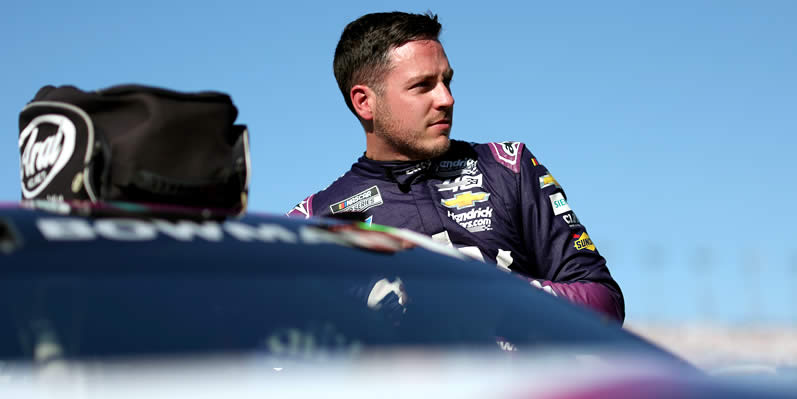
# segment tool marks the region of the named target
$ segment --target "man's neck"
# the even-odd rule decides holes
[[[376,161],[414,161],[410,157],[397,151],[380,137],[373,133],[366,133],[366,150],[365,154],[366,158]]]

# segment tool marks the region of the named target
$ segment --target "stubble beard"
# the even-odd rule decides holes
[[[374,127],[374,134],[378,136],[397,152],[407,157],[411,160],[425,160],[435,158],[444,154],[450,148],[450,139],[439,145],[429,146],[423,146],[423,141],[424,131],[414,131],[404,128],[393,116],[388,110],[381,109],[376,113],[380,116],[373,119]]]

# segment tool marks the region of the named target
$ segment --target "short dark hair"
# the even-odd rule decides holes
[[[357,116],[348,93],[355,84],[364,84],[379,92],[381,88],[382,79],[390,66],[389,54],[391,50],[413,40],[438,40],[441,27],[436,15],[429,12],[422,14],[413,14],[401,12],[367,14],[353,21],[346,26],[336,47],[333,64],[334,75],[348,107]]]

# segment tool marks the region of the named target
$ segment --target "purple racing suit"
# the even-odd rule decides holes
[[[466,254],[525,275],[533,285],[555,295],[583,305],[622,322],[624,318],[624,301],[621,290],[611,275],[602,257],[568,203],[563,189],[545,167],[541,165],[523,143],[513,142],[478,144],[452,140],[450,149],[441,157],[425,161],[375,161],[362,157],[342,176],[325,189],[305,199],[289,212],[288,216],[333,216],[346,212],[361,212],[366,222],[404,228],[431,236],[435,241],[455,247]]]

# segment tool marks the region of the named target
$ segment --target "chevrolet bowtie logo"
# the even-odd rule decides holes
[[[441,204],[449,208],[455,208],[458,210],[474,206],[474,203],[487,201],[489,197],[490,193],[481,192],[473,193],[468,191],[456,195],[455,197],[447,200],[441,198]]]
[[[546,175],[539,177],[539,181],[540,187],[541,189],[549,186],[554,185],[558,188],[562,188],[561,187],[554,177],[550,174],[546,174]]]

